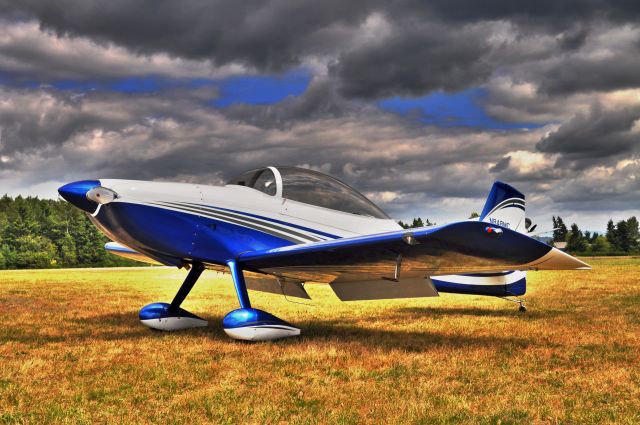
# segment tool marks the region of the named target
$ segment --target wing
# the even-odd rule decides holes
[[[279,276],[299,281],[330,282],[364,281],[375,279],[383,279],[397,281],[401,278],[411,278],[438,275],[515,270],[570,269],[590,268],[587,264],[565,253],[518,232],[476,221],[465,221],[434,228],[410,229],[378,234],[298,245],[268,250],[243,253],[237,259],[246,270]]]
[[[125,258],[145,263],[157,265],[163,264],[161,262],[119,243],[115,242],[107,242],[104,247],[107,251],[115,255]]]

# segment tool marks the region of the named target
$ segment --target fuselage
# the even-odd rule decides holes
[[[317,172],[286,167],[268,167],[246,173],[223,186],[113,179],[88,180],[71,183],[58,189],[65,199],[87,212],[95,225],[111,239],[162,264],[179,266],[196,263],[201,263],[211,268],[222,267],[242,253],[349,237],[378,234],[402,229],[398,224],[356,190],[337,180]],[[525,272],[514,271],[493,274],[437,276],[432,280],[438,291],[486,295],[517,295],[526,292]]]
[[[252,188],[236,185],[216,186],[128,180],[100,179],[100,185],[112,189],[118,197],[107,204],[97,206],[97,211],[90,212],[92,221],[110,238],[133,249],[162,259],[191,262],[195,261],[222,265],[242,252],[267,249],[332,239],[398,230],[400,226],[394,220],[369,217],[320,207],[266,194]]]

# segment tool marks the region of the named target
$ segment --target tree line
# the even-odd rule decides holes
[[[104,244],[109,241],[90,221],[85,213],[61,200],[52,200],[18,196],[14,198],[5,195],[0,200],[0,269],[10,269],[129,266],[143,264],[110,254],[104,248]],[[575,253],[599,255],[604,254],[612,255],[617,254],[622,255],[640,252],[640,235],[638,221],[635,216],[615,223],[610,219],[605,235],[581,231],[575,222],[568,229],[560,216],[553,216],[553,242],[567,242],[566,250]],[[436,224],[428,219],[418,217],[409,222],[398,222],[404,228],[410,228],[432,226]]]
[[[109,254],[104,248],[104,244],[109,241],[90,221],[85,213],[60,200],[50,200],[31,197],[24,198],[20,196],[13,198],[5,195],[0,200],[0,269],[15,269],[73,267],[88,267],[142,265],[139,263]]]
[[[575,222],[568,229],[560,216],[553,216],[553,243],[566,242],[566,251],[574,253],[597,255],[620,255],[635,254],[640,252],[640,236],[639,223],[635,215],[625,220],[621,220],[614,224],[613,219],[608,221],[605,234],[602,235],[597,232],[581,231]]]
[[[582,231],[575,222],[568,229],[561,216],[553,216],[553,238],[547,242],[551,244],[566,242],[565,250],[572,253],[586,255],[627,255],[640,253],[640,238],[639,223],[635,215],[625,220],[621,220],[614,224],[613,220],[609,219],[605,234],[599,234],[598,232]],[[411,223],[397,222],[404,228],[413,228],[436,225],[427,218],[423,219],[419,217],[413,219]],[[471,219],[479,217],[478,212],[472,212],[469,218]]]
[[[427,227],[436,225],[436,223],[430,221],[427,217],[424,221],[421,217],[413,218],[413,219],[411,223],[404,223],[402,220],[398,221],[398,224],[405,229],[412,228]]]

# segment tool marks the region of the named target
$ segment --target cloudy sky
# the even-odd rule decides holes
[[[0,0],[0,192],[55,198],[55,189],[64,182],[97,177],[164,180],[219,184],[249,168],[272,164],[305,166],[331,174],[360,189],[398,220],[420,215],[442,223],[463,218],[480,209],[493,180],[500,179],[526,192],[528,213],[549,228],[552,213],[592,230],[604,229],[607,219],[640,215],[640,2],[608,0],[515,2],[511,0],[355,1],[258,0],[254,1],[183,0],[179,1]]]

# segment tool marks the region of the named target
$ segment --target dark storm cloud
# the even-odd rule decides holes
[[[111,126],[112,120],[109,116],[98,113],[93,113],[82,109],[81,104],[75,101],[69,96],[62,97],[42,96],[29,96],[26,90],[14,92],[15,97],[7,98],[7,101],[0,104],[0,124],[1,132],[0,154],[12,154],[16,152],[28,152],[49,145],[60,145],[78,132],[82,132],[98,126],[106,128]],[[0,91],[6,97],[7,92]]]
[[[559,36],[559,42],[560,46],[563,50],[568,51],[575,50],[583,46],[585,43],[589,34],[589,29],[586,25],[575,24]]]
[[[407,29],[398,29],[397,32],[381,40],[377,40],[341,55],[338,61],[330,67],[330,71],[342,81],[342,92],[348,96],[370,98],[397,96],[410,96],[437,90],[458,91],[482,82],[492,73],[492,68],[486,59],[492,49],[486,41],[489,31],[485,28],[460,28],[455,31],[440,25],[430,25],[413,22]]]
[[[616,109],[604,109],[599,105],[594,105],[587,113],[580,113],[540,140],[536,146],[539,151],[547,153],[560,154],[558,165],[571,165],[575,167],[585,167],[597,164],[604,164],[632,154],[640,152],[640,132],[633,128],[640,118],[640,106]]]
[[[179,1],[136,1],[116,0],[107,2],[84,0],[63,0],[52,3],[28,1],[3,1],[5,15],[35,17],[44,28],[52,30],[60,35],[85,36],[102,43],[109,42],[124,46],[139,54],[168,53],[173,56],[191,59],[214,59],[217,64],[238,63],[268,71],[280,71],[299,63],[301,56],[314,52],[312,36],[319,31],[334,26],[344,25],[353,26],[365,19],[370,10],[366,4],[333,0],[320,2],[306,1],[259,0],[234,2],[203,0]]]
[[[330,118],[337,118],[348,115],[355,115],[366,112],[371,113],[376,113],[376,107],[348,100],[339,95],[334,79],[318,77],[310,83],[303,95],[295,97],[291,96],[278,103],[269,105],[234,104],[219,111],[230,119],[265,128],[275,128],[286,129],[297,123]]]
[[[130,96],[115,93],[93,92],[78,94],[45,88],[35,91],[27,89],[5,90],[0,89],[0,95],[5,101],[0,103],[0,154],[28,153],[47,147],[59,147],[73,139],[77,134],[85,134],[95,130],[106,132],[116,131],[160,117],[170,117],[177,122],[188,123],[194,119],[188,109],[201,102],[201,92],[192,91],[182,92],[177,97],[175,92],[165,93],[163,97],[151,96],[138,97],[135,102],[130,102]],[[162,137],[162,133],[156,133],[152,136]]]
[[[547,69],[540,73],[540,91],[557,95],[594,91],[605,91],[631,88],[640,86],[640,48],[635,49],[628,49],[625,53],[613,58],[592,59],[580,58],[568,58]]]
[[[178,1],[123,1],[62,0],[54,2],[0,0],[0,9],[7,19],[35,19],[43,29],[55,32],[58,36],[85,37],[105,46],[114,44],[142,56],[161,54],[192,61],[211,61],[214,68],[235,63],[257,72],[285,71],[313,56],[325,63],[341,81],[343,94],[360,97],[407,95],[418,96],[435,90],[456,91],[480,84],[502,67],[529,61],[534,54],[540,61],[579,48],[587,42],[592,26],[596,23],[612,26],[638,23],[639,9],[638,2],[620,1],[516,2],[504,0],[481,2],[466,0],[441,0],[433,2],[403,1],[398,2],[329,0],[324,2],[275,0],[230,2],[202,0]],[[619,87],[637,84],[637,66],[630,51],[626,63],[613,64],[608,62],[574,58],[550,68],[537,67],[538,73],[527,76],[535,82],[540,81],[545,91],[556,93],[612,87],[614,79]],[[34,70],[58,69],[65,75],[74,75],[66,60],[18,46],[18,52],[6,46],[6,54],[16,60],[29,62]],[[100,72],[100,67],[92,67],[90,57],[76,63],[77,75],[87,72]],[[555,41],[533,50],[521,40],[537,40],[550,36]],[[501,28],[506,23],[511,24],[512,40],[499,40]],[[378,26],[367,26],[367,21],[376,16],[383,23]],[[575,74],[584,66],[591,71]]]
[[[34,83],[49,83],[59,81],[74,81],[95,83],[135,77],[151,76],[168,79],[209,78],[221,78],[238,71],[237,66],[213,67],[210,61],[195,61],[169,57],[166,53],[147,56],[136,55],[125,48],[109,44],[98,44],[86,38],[74,37],[58,37],[50,32],[42,31],[36,21],[9,21],[0,19],[0,81],[15,85],[26,85],[32,87]]]
[[[510,156],[506,156],[499,160],[496,164],[491,167],[489,171],[493,173],[501,172],[507,169],[509,166],[511,158]]]
[[[636,178],[640,175],[640,161],[630,161],[618,164],[615,168],[604,170],[592,170],[575,178],[559,181],[547,192],[549,198],[557,207],[567,211],[578,211],[583,216],[603,211],[606,221],[606,216],[621,211],[627,211],[626,216],[638,215],[638,201],[640,197],[640,179]]]
[[[496,165],[490,168],[489,172],[493,174],[497,180],[509,182],[518,186],[525,185],[533,191],[538,192],[540,191],[545,192],[548,188],[549,183],[557,184],[561,180],[573,178],[574,173],[561,167],[556,167],[552,161],[545,161],[544,158],[537,158],[530,160],[529,164],[522,161],[512,161],[513,156],[507,156],[499,161]],[[530,165],[535,164],[535,166]]]
[[[491,0],[479,2],[470,0],[437,0],[429,2],[426,8],[431,14],[447,22],[464,22],[484,20],[507,20],[539,26],[564,26],[580,21],[607,19],[619,22],[632,22],[640,17],[640,6],[637,2],[624,0],[567,0],[563,1],[545,0],[522,2],[517,2],[509,0]],[[417,0],[410,2],[415,9],[423,8],[423,2]]]
[[[245,170],[269,164],[314,165],[354,185],[364,192],[398,191],[398,196],[409,196],[413,203],[445,196],[472,196],[484,192],[490,184],[490,177],[479,178],[488,160],[508,150],[510,145],[527,144],[526,140],[519,141],[510,136],[491,133],[477,134],[461,129],[455,132],[434,128],[426,132],[423,126],[406,122],[403,118],[372,109],[365,114],[348,114],[322,113],[316,106],[312,118],[291,120],[286,132],[277,127],[254,125],[242,120],[229,120],[224,111],[211,108],[202,102],[196,91],[137,97],[134,103],[127,94],[94,92],[72,98],[67,92],[6,90],[0,92],[6,107],[0,109],[3,131],[0,141],[0,179],[7,182],[19,179],[24,184],[55,179],[66,180],[95,177],[178,180],[217,184]],[[491,140],[490,147],[477,148]],[[391,212],[400,206],[392,203]],[[306,94],[313,99],[313,89]],[[21,114],[12,112],[17,106]]]

